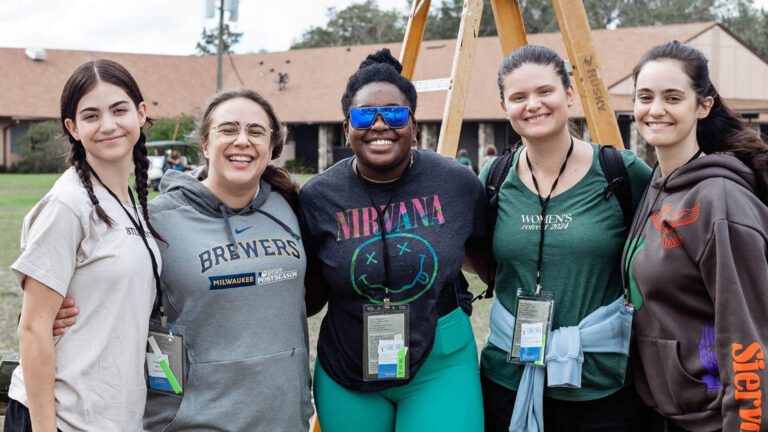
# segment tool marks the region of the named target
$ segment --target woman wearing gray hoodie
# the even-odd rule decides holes
[[[757,431],[768,430],[768,420],[762,421],[762,397],[768,387],[768,373],[765,369],[764,350],[768,345],[768,327],[763,319],[768,306],[765,289],[768,284],[768,207],[768,149],[761,139],[745,129],[736,115],[728,109],[710,81],[706,58],[695,48],[674,41],[650,49],[635,68],[635,117],[640,135],[655,148],[659,163],[635,217],[623,258],[626,299],[634,306],[635,383],[642,400],[657,412],[658,431]]]

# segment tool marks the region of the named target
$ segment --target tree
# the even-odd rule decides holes
[[[679,23],[710,21],[718,21],[727,27],[764,57],[768,59],[768,13],[757,8],[752,0],[584,0],[585,9],[592,29],[619,27],[649,26]],[[551,0],[521,0],[521,9],[527,33],[550,32],[560,31]]]
[[[743,40],[754,47],[762,56],[768,58],[768,13],[757,8],[754,0],[582,0],[592,29],[657,25],[707,21],[721,22]],[[325,27],[313,27],[304,32],[301,40],[293,45],[291,49],[317,47],[381,43],[399,41],[403,39],[407,15],[396,11],[381,11],[374,0],[367,0],[362,3],[352,5],[340,11],[333,8],[328,9],[329,22]],[[423,40],[450,39],[457,37],[464,0],[442,0],[430,11]],[[530,34],[560,31],[552,0],[521,0],[520,5],[526,32]],[[484,0],[479,36],[497,35],[490,0]]]
[[[552,0],[522,0],[520,6],[526,33],[533,33],[552,32],[559,31],[559,27],[553,7]]]
[[[629,0],[621,0],[617,19],[619,27],[638,26],[646,26],[664,24],[707,21],[718,21],[730,30],[738,37],[751,46],[764,58],[768,58],[768,12],[762,10],[755,6],[754,0],[650,0],[641,2]]]
[[[724,0],[647,0],[641,1],[625,0],[620,2],[618,9],[618,27],[648,26],[677,23],[711,21],[717,20],[719,16],[718,12],[727,4]]]
[[[148,141],[155,141],[174,140],[174,131],[176,131],[175,141],[188,141],[190,136],[196,127],[195,116],[183,114],[175,117],[164,117],[154,121],[152,126],[144,131]],[[193,163],[200,159],[199,150],[197,143],[193,143],[191,147],[178,148],[184,156],[185,156]],[[150,156],[157,148],[153,149],[148,149]],[[178,124],[178,130],[176,130]]]
[[[764,59],[768,59],[768,10],[761,10],[753,7],[753,0],[739,0],[732,13],[722,19],[722,23],[744,41],[753,47]]]
[[[144,131],[147,137],[147,141],[172,140],[174,137],[174,132],[178,123],[179,127],[175,139],[178,141],[184,141],[195,130],[195,116],[182,114],[174,117],[164,117],[154,121],[152,126]]]
[[[463,0],[443,0],[438,8],[430,11],[425,30],[423,40],[448,39],[453,39],[457,37],[463,9]],[[494,36],[497,34],[490,0],[484,0],[480,26],[478,31],[479,36]]]
[[[66,158],[69,147],[68,141],[61,136],[61,123],[57,120],[48,120],[40,122],[32,123],[21,139],[18,154],[21,158],[14,168],[17,172],[26,173],[54,173],[63,172],[66,166]]]
[[[320,47],[370,44],[402,41],[405,30],[406,17],[395,10],[384,11],[379,8],[375,0],[366,0],[365,2],[353,4],[340,11],[332,7],[327,9],[328,22],[325,28],[321,27],[313,27],[304,32],[300,40],[292,45],[291,49],[312,48]]]
[[[204,28],[201,34],[201,41],[198,42],[196,46],[196,51],[198,55],[212,55],[218,52],[219,31],[218,27],[211,29],[206,29]],[[232,53],[232,47],[239,43],[240,39],[244,34],[241,32],[232,32],[228,24],[224,23],[223,40],[223,53]]]

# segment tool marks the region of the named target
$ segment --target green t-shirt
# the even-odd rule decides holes
[[[585,317],[600,307],[612,303],[621,295],[620,259],[627,232],[619,202],[613,196],[607,201],[601,196],[607,181],[600,167],[598,145],[593,143],[594,153],[592,166],[585,176],[569,189],[553,197],[548,205],[541,273],[541,284],[544,290],[554,292],[555,300],[552,328],[575,326]],[[515,315],[517,288],[533,289],[535,285],[540,236],[541,208],[537,195],[523,184],[515,170],[521,150],[514,157],[512,167],[499,192],[497,221],[493,238],[493,252],[498,264],[496,279],[496,296],[503,306]],[[545,396],[563,400],[592,400],[612,394],[624,385],[627,355],[585,353],[582,371],[582,387],[578,389],[546,387]],[[517,390],[524,366],[507,362],[507,353],[489,343],[483,350],[481,358],[481,373],[490,380],[513,390]],[[620,151],[629,174],[634,204],[638,203],[641,195],[650,178],[651,169],[631,151]],[[491,163],[479,175],[484,183]]]

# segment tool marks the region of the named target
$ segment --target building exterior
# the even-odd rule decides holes
[[[212,56],[172,56],[55,50],[45,51],[45,60],[35,60],[22,49],[0,48],[0,165],[8,167],[17,160],[18,141],[31,122],[58,117],[60,93],[67,78],[78,65],[93,58],[108,58],[119,62],[128,68],[137,79],[147,102],[150,116],[155,118],[197,113],[215,91],[216,58]],[[366,55],[386,46],[397,56],[401,43],[387,44],[295,50],[283,52],[233,55],[224,60],[224,88],[245,86],[260,90],[272,103],[290,132],[282,160],[299,159],[322,170],[350,153],[344,142],[340,99],[348,79]],[[729,104],[758,130],[768,134],[768,63],[721,25],[713,22],[593,31],[593,39],[603,70],[603,78],[617,115],[625,146],[650,159],[652,155],[638,137],[632,124],[632,91],[631,69],[642,54],[653,45],[676,39],[700,48],[710,58],[713,81]],[[459,147],[467,149],[476,164],[487,145],[494,144],[500,149],[518,139],[500,108],[495,76],[503,54],[496,36],[478,39]],[[455,49],[456,40],[423,41],[414,77],[415,82],[449,77]],[[445,91],[420,92],[415,116],[421,129],[421,148],[436,148],[445,101]],[[528,34],[529,43],[549,46],[567,57],[560,33]],[[571,110],[577,132],[588,135],[581,103],[577,100]]]

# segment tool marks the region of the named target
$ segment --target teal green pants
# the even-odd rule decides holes
[[[417,432],[430,431],[453,432],[480,432],[484,430],[482,398],[475,341],[468,316],[459,308],[439,319],[433,348],[425,362],[408,384],[370,393],[351,391],[336,383],[322,368],[319,362],[315,362],[314,393],[319,421],[322,432]]]

